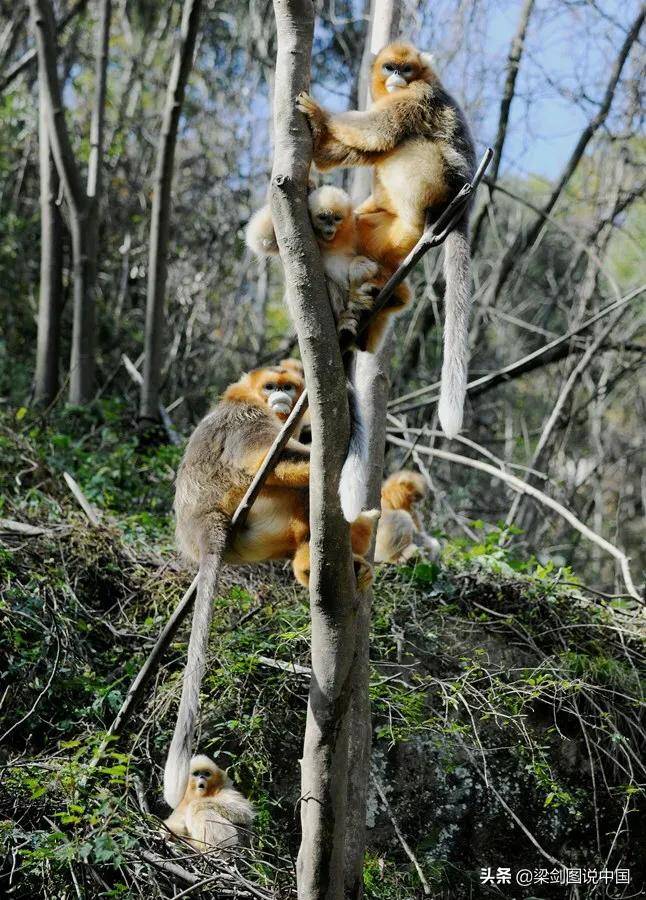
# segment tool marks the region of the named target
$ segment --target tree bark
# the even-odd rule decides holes
[[[60,83],[57,71],[58,54],[55,22],[51,0],[29,0],[37,45],[39,72],[46,109],[48,132],[57,169],[63,185],[70,213],[70,228],[72,240],[73,296],[74,307],[69,397],[70,403],[83,404],[93,396],[95,359],[95,294],[98,240],[98,220],[100,196],[100,176],[105,100],[111,0],[102,0],[97,35],[95,95],[92,114],[90,162],[87,187],[83,187],[79,166],[75,157],[66,123]]]
[[[370,666],[369,655],[372,594],[370,590],[359,596],[359,610],[356,631],[356,642],[352,673],[349,738],[349,759],[344,878],[344,896],[350,900],[359,900],[363,895],[363,869],[366,840],[366,812],[370,778],[372,727],[369,694]],[[377,354],[357,353],[355,360],[355,384],[359,401],[366,418],[366,429],[369,436],[371,467],[368,486],[368,501],[371,508],[379,510],[386,434],[386,412],[390,382],[388,371],[392,352],[392,341],[388,337]],[[386,45],[397,38],[401,13],[401,0],[371,0],[371,15],[362,62],[363,71],[360,81],[360,109],[368,105],[370,73],[375,56]],[[352,197],[355,204],[364,200],[371,188],[371,180],[353,182]]]
[[[347,523],[343,520],[338,497],[338,482],[349,438],[349,417],[344,373],[336,329],[326,289],[320,256],[309,221],[306,198],[312,141],[305,120],[294,107],[297,93],[308,88],[314,12],[311,0],[274,0],[278,39],[275,90],[275,154],[270,196],[278,243],[285,272],[288,305],[295,324],[309,392],[312,423],[310,498],[311,545],[310,598],[312,637],[312,670],[303,753],[301,804],[302,840],[297,863],[298,896],[303,900],[343,897],[349,689],[354,650],[357,613],[354,575]]]
[[[59,179],[51,152],[47,121],[46,103],[42,83],[39,88],[39,154],[41,229],[40,278],[34,399],[36,404],[50,405],[55,399],[59,389],[60,335],[62,304],[63,226],[62,217],[57,202]]]
[[[492,183],[496,182],[498,175],[504,145],[506,138],[511,107],[515,92],[515,87],[525,43],[525,38],[530,18],[535,4],[535,0],[525,0],[521,13],[517,29],[510,47],[507,63],[507,72],[501,100],[498,126],[495,143],[493,148],[494,152],[489,177]],[[479,241],[482,224],[490,201],[485,200],[474,220],[471,237],[472,256]]]
[[[170,222],[172,181],[178,126],[183,104],[186,86],[192,66],[202,4],[201,0],[185,0],[182,17],[181,38],[174,57],[167,93],[159,141],[155,174],[150,239],[144,354],[144,368],[140,404],[140,417],[157,422],[159,418],[159,396],[164,325],[164,306],[167,272],[167,254]]]
[[[395,38],[398,32],[401,15],[401,0],[367,0],[366,9],[369,13],[365,42],[359,74],[357,95],[358,99],[357,109],[366,109],[371,99],[370,90],[370,79],[372,64],[377,53]],[[351,186],[350,193],[355,207],[369,195],[372,185],[372,169],[368,167],[357,167],[351,171]]]

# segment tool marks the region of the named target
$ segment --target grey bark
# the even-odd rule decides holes
[[[303,900],[343,897],[349,688],[354,651],[357,610],[354,577],[348,527],[342,516],[338,496],[338,484],[349,438],[349,420],[344,371],[318,248],[314,239],[307,210],[306,189],[311,153],[311,138],[303,117],[295,109],[295,97],[308,87],[314,12],[311,0],[274,0],[278,39],[274,108],[275,154],[270,194],[277,238],[285,272],[288,305],[296,326],[310,399],[312,437],[310,495],[311,539],[310,601],[312,634],[312,670],[301,772],[302,779],[301,802],[302,841],[297,862],[298,895]]]
[[[167,272],[167,254],[170,223],[172,182],[178,126],[183,104],[186,86],[192,66],[202,4],[201,0],[186,0],[183,8],[180,40],[176,50],[168,86],[159,141],[155,174],[150,239],[144,354],[143,384],[141,389],[140,414],[142,418],[156,421],[159,417],[159,396],[164,325],[164,306]]]
[[[69,397],[71,403],[81,404],[91,399],[94,384],[95,294],[98,242],[98,221],[100,194],[100,169],[103,149],[102,145],[111,4],[110,0],[102,0],[97,33],[95,92],[92,114],[90,163],[87,187],[83,186],[80,170],[71,143],[66,123],[57,66],[58,55],[55,20],[50,0],[29,0],[37,45],[39,70],[47,116],[47,125],[56,166],[63,185],[70,213],[70,229],[72,241],[73,299],[74,305]]]
[[[359,74],[357,95],[358,101],[357,109],[366,109],[370,102],[370,80],[372,64],[377,53],[387,44],[397,37],[401,15],[401,0],[367,0],[365,8],[369,15],[365,42]],[[372,170],[368,167],[356,167],[351,172],[351,184],[350,193],[355,206],[367,198],[372,188]]]
[[[51,152],[47,121],[46,103],[42,83],[39,88],[39,156],[41,225],[40,280],[37,335],[36,367],[34,390],[34,403],[47,405],[53,402],[59,390],[60,333],[62,305],[63,225],[61,213],[57,203],[59,179]]]
[[[536,0],[525,0],[521,13],[517,29],[510,47],[507,63],[507,73],[500,105],[499,119],[496,138],[493,148],[494,154],[489,178],[494,185],[498,176],[504,145],[506,138],[511,107],[515,92],[515,87],[525,43],[525,39],[528,25]],[[471,238],[471,250],[473,254],[479,240],[481,228],[489,204],[485,200],[474,220]]]
[[[366,816],[372,743],[372,727],[369,694],[370,667],[369,647],[372,595],[371,589],[360,596],[351,693],[349,748],[348,797],[346,812],[346,841],[344,874],[346,899],[357,900],[363,896],[363,869],[366,840]],[[368,486],[368,505],[379,510],[386,434],[386,412],[390,383],[388,371],[392,352],[392,340],[388,337],[377,354],[358,353],[355,360],[355,384],[369,436],[371,468]],[[401,0],[371,0],[371,14],[362,61],[359,92],[360,108],[365,108],[369,102],[370,73],[376,53],[398,36],[401,8]],[[355,204],[364,200],[372,188],[369,178],[353,180],[352,199]]]

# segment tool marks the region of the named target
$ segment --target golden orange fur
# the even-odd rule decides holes
[[[175,503],[177,543],[183,554],[195,564],[225,542],[231,518],[282,425],[304,388],[302,376],[292,367],[275,366],[251,371],[226,389],[219,404],[199,424],[190,439],[177,475]],[[279,462],[267,479],[243,527],[239,528],[225,545],[223,560],[234,564],[255,563],[273,559],[291,558],[296,579],[307,587],[310,567],[302,565],[303,553],[296,554],[309,540],[309,447],[291,438],[282,452]],[[351,535],[358,573],[362,579],[369,577],[369,566],[362,558],[366,551],[364,533],[366,517],[351,525]]]
[[[427,496],[427,487],[423,478],[419,473],[401,469],[385,480],[382,486],[381,497],[382,514],[378,524],[376,540],[375,561],[395,563],[404,562],[424,552],[432,558],[437,557],[439,550],[439,542],[424,532],[416,505]]]
[[[254,807],[232,784],[226,773],[208,757],[200,755],[191,759],[189,779],[183,798],[164,824],[173,835],[187,839],[191,845],[201,852],[212,852],[215,848],[221,851],[239,844],[239,826],[249,826],[254,818]]]
[[[375,296],[395,270],[378,259],[371,259],[362,246],[356,218],[350,198],[346,192],[336,187],[327,185],[310,192],[308,199],[310,218],[321,253],[326,276],[329,295],[339,332],[356,333],[360,323],[370,310]],[[370,322],[357,339],[358,348],[373,352],[379,347],[390,317],[403,309],[410,301],[410,289],[406,283],[401,283],[385,306]],[[270,208],[266,205],[254,215],[247,226],[246,239],[248,246],[259,255],[276,255],[278,251]]]

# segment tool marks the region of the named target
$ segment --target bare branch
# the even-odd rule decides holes
[[[507,483],[513,490],[532,497],[544,505],[552,509],[587,539],[594,543],[619,561],[627,589],[633,598],[642,602],[642,598],[635,586],[630,571],[628,557],[619,549],[589,528],[568,509],[541,491],[513,475],[482,461],[445,451],[416,444],[415,448],[419,453],[482,471]],[[394,445],[411,449],[414,444],[389,434],[387,440]]]

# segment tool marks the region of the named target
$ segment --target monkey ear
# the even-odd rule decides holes
[[[422,64],[434,70],[435,66],[435,58],[432,53],[424,52],[420,52],[419,56]]]

